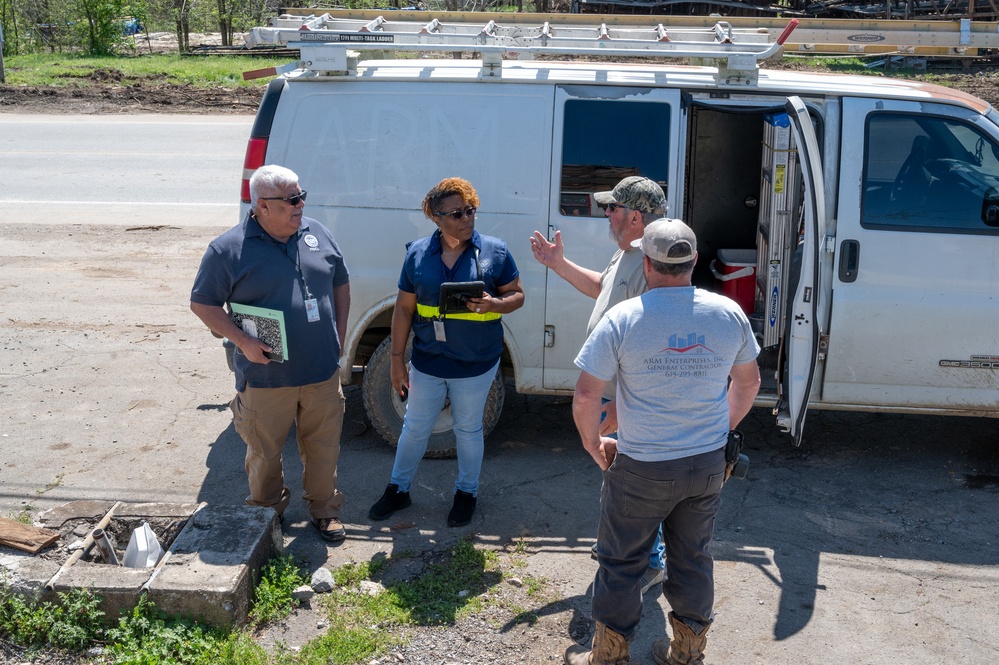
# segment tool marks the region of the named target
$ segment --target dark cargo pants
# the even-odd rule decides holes
[[[629,638],[641,619],[642,603],[639,581],[648,564],[648,553],[661,523],[667,556],[666,563],[667,579],[662,586],[665,597],[676,614],[707,626],[713,621],[713,560],[708,551],[719,506],[725,466],[723,449],[677,460],[641,463],[620,453],[604,475],[601,491],[601,509],[597,540],[599,568],[593,586],[592,618]]]

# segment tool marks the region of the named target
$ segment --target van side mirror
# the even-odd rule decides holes
[[[999,227],[999,191],[995,188],[991,188],[986,193],[983,200],[981,219],[987,226],[994,227]]]

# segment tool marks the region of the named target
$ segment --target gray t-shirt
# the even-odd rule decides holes
[[[658,461],[682,458],[716,450],[725,445],[729,428],[728,379],[732,365],[753,362],[760,350],[746,316],[738,304],[724,296],[692,287],[654,288],[639,297],[627,300],[612,308],[592,332],[575,360],[577,366],[598,379],[617,382],[618,451],[640,461]]]
[[[614,306],[623,301],[644,293],[648,287],[643,270],[643,261],[644,255],[640,249],[634,248],[626,251],[620,249],[616,251],[607,267],[600,276],[600,291],[595,302],[587,328],[587,337],[591,333],[604,314]]]
[[[588,323],[587,332],[588,337],[604,315],[613,307],[619,303],[643,293],[647,290],[647,282],[644,275],[643,266],[644,255],[640,249],[634,248],[626,251],[618,249],[601,275],[600,282],[601,287]],[[614,400],[616,396],[615,384],[612,380],[607,386],[603,396],[606,401]]]

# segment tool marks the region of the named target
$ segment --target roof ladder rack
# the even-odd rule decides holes
[[[300,67],[315,72],[338,72],[355,73],[356,59],[348,58],[347,51],[474,52],[481,55],[483,79],[500,77],[504,58],[533,59],[536,55],[688,58],[695,64],[717,67],[719,81],[730,84],[753,84],[757,79],[759,62],[781,54],[783,44],[798,22],[792,19],[777,40],[771,42],[766,29],[736,28],[721,20],[710,28],[672,27],[667,25],[585,24],[545,21],[539,24],[504,24],[497,20],[488,20],[485,24],[444,21],[436,17],[425,20],[390,20],[381,15],[371,20],[337,18],[328,13],[320,16],[284,15],[275,20],[272,27],[251,29],[246,45],[277,44],[300,50]]]

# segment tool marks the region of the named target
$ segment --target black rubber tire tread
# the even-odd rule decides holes
[[[391,337],[386,337],[379,345],[367,363],[362,384],[362,395],[366,414],[375,429],[389,445],[396,448],[403,423],[404,410],[397,407],[398,402],[391,385]],[[502,372],[498,371],[489,391],[483,414],[483,436],[487,438],[498,422],[503,407],[505,390]],[[424,458],[439,459],[456,457],[456,441],[451,429],[431,434]],[[404,357],[408,364],[411,351],[412,337],[409,338]]]

